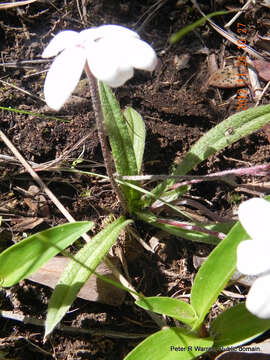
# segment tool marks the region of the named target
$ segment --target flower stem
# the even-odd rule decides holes
[[[107,144],[106,139],[104,124],[103,112],[102,112],[99,94],[97,81],[91,72],[87,62],[84,69],[87,75],[89,84],[92,101],[94,113],[95,115],[99,138],[103,155],[104,161],[105,166],[110,180],[111,185],[117,195],[125,213],[129,212],[128,211],[125,199],[123,193],[121,189],[116,182],[113,175],[113,169],[111,157]]]

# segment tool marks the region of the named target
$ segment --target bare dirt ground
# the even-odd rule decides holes
[[[189,1],[102,0],[84,1],[66,0],[62,1],[38,1],[26,6],[0,11],[0,106],[35,113],[37,115],[0,110],[0,128],[28,161],[40,164],[54,160],[91,131],[91,135],[84,144],[70,152],[61,165],[69,165],[80,156],[84,159],[77,167],[90,171],[104,173],[103,160],[97,136],[89,91],[83,82],[69,102],[59,113],[50,112],[43,100],[43,89],[45,70],[49,68],[50,61],[41,61],[41,53],[53,35],[64,29],[78,30],[103,24],[118,24],[134,29],[156,49],[159,59],[158,68],[151,74],[137,72],[135,77],[115,91],[121,107],[132,106],[143,116],[147,129],[144,174],[167,174],[175,163],[179,162],[194,143],[208,130],[237,111],[236,88],[221,89],[207,85],[210,74],[209,57],[213,55],[219,68],[232,63],[232,58],[242,55],[243,51],[221,36],[207,23],[186,35],[181,41],[173,46],[169,44],[169,37],[179,29],[198,20],[201,16]],[[119,339],[108,336],[93,336],[55,331],[52,337],[44,344],[42,340],[44,328],[0,318],[0,359],[122,359],[141,340]],[[128,269],[133,285],[146,295],[157,295],[172,296],[177,293],[189,293],[193,277],[196,272],[191,259],[194,254],[207,256],[210,246],[193,243],[162,234],[140,222],[136,222],[136,228],[147,243],[154,236],[162,237],[164,242],[156,256],[152,257],[142,249],[135,249],[131,246],[124,249]],[[30,189],[33,180],[14,159],[5,159],[4,155],[13,156],[4,144],[0,141],[0,214],[3,218],[0,234],[0,250],[4,249],[26,235],[66,222],[61,213],[46,199],[38,203]],[[102,183],[97,178],[54,171],[40,171],[41,177],[76,220],[92,220],[97,224],[94,231],[99,230],[103,219],[111,210],[119,211],[117,200],[108,183]],[[122,306],[115,307],[77,299],[63,321],[65,325],[130,333],[151,333],[157,330],[156,326],[146,314],[134,305],[131,297],[127,296]],[[267,163],[270,152],[270,146],[266,135],[262,130],[229,147],[211,158],[196,169],[195,174],[205,174],[238,167]],[[50,289],[26,280],[10,290],[2,290],[0,300],[1,309],[41,319],[45,318]],[[263,192],[241,188],[241,184],[258,181],[251,178],[239,180],[239,188],[235,189],[221,183],[204,183],[191,189],[190,194],[221,216],[232,216],[236,202]],[[259,46],[258,35],[269,37],[270,9],[258,2],[242,14],[230,29],[236,34],[236,23],[240,22],[246,26],[248,43],[263,54],[266,49]],[[245,1],[198,1],[205,14],[218,10],[238,8],[244,5]],[[216,17],[215,22],[222,27],[232,18],[233,14]],[[247,95],[247,108],[255,106],[254,96]],[[269,90],[261,99],[262,104],[269,102]],[[56,120],[48,116],[56,116],[61,119]],[[267,83],[261,79],[261,87]]]

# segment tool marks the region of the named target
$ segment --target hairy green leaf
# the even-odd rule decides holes
[[[142,342],[125,357],[124,360],[176,360],[174,359],[189,360],[194,359],[200,355],[210,350],[214,340],[210,338],[199,338],[191,332],[181,328],[167,328],[159,331],[150,336]]]
[[[144,151],[146,134],[145,125],[143,120],[140,114],[132,108],[130,107],[129,107],[124,110],[124,115],[128,123],[128,129],[130,137],[132,142],[137,165],[138,173],[140,173],[141,168],[142,164]]]
[[[263,105],[246,110],[235,114],[220,123],[210,130],[195,143],[182,161],[173,172],[173,175],[184,175],[193,169],[200,163],[205,160],[211,155],[221,150],[234,143],[240,139],[260,129],[264,125],[270,121],[270,105]],[[162,197],[164,192],[167,192],[168,190],[176,181],[174,178],[163,182],[156,187],[152,192],[158,197]]]
[[[148,297],[142,298],[136,301],[137,305],[147,310],[172,317],[188,325],[192,326],[196,318],[196,314],[191,305],[186,302],[180,300],[167,297],[160,297]]]
[[[76,222],[62,225],[40,232],[31,236],[8,248],[0,254],[0,281],[2,287],[8,287],[14,285],[34,272],[38,269],[50,259],[72,244],[75,241],[82,235],[91,229],[93,222]]]
[[[124,120],[121,110],[117,101],[110,88],[99,80],[98,84],[102,110],[104,118],[107,134],[109,138],[116,170],[119,175],[137,175],[138,171],[136,159],[131,139],[128,131],[127,124]],[[128,207],[131,212],[134,205],[134,200],[138,199],[140,196],[136,190],[129,188],[124,185],[121,185],[126,197]]]
[[[221,232],[227,234],[231,229],[234,226],[235,222],[222,223],[216,224],[208,224],[208,225],[189,223],[202,229],[206,229],[206,232],[200,231],[196,231],[191,228],[190,230],[177,227],[173,225],[161,223],[158,222],[158,217],[150,212],[136,212],[136,215],[142,220],[150,224],[155,227],[160,229],[168,233],[188,240],[216,245],[221,241],[218,237],[210,233],[207,233],[207,231],[214,232]],[[168,206],[175,210],[173,205],[168,204]],[[186,215],[184,211],[182,215]]]
[[[49,307],[46,322],[45,337],[52,332],[55,327],[61,320],[68,310],[81,288],[93,272],[115,242],[122,229],[127,225],[133,221],[131,220],[127,220],[123,217],[121,217],[108,226],[99,233],[78,252],[69,263],[63,272],[53,293],[49,303]]]
[[[200,224],[190,224],[198,227],[198,230],[190,229],[190,230],[177,227],[173,225],[167,224],[162,224],[156,221],[157,222],[151,222],[151,225],[178,237],[196,242],[206,243],[209,244],[216,245],[222,240],[217,236],[219,232],[227,234],[236,222],[225,223],[213,224],[204,225]],[[202,231],[198,231],[201,227]],[[215,232],[217,234],[215,237]],[[209,231],[209,233],[206,232]]]
[[[239,244],[242,241],[249,238],[249,237],[239,222],[237,222],[223,241],[221,241],[208,257],[199,270],[196,276],[192,287],[191,296],[191,304],[196,312],[198,319],[197,323],[193,326],[198,329],[207,313],[225,286],[232,276],[236,269],[236,251]]]
[[[211,323],[210,332],[213,336],[215,340],[214,345],[217,349],[221,347],[241,345],[250,341],[269,329],[270,329],[270,319],[260,319],[249,312],[246,308],[244,303],[242,303],[230,308],[223,312]]]

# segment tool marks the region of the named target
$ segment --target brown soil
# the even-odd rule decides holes
[[[79,168],[104,174],[103,160],[95,128],[95,123],[89,91],[83,84],[65,107],[57,114],[50,111],[43,102],[44,70],[48,68],[50,61],[36,62],[53,35],[64,29],[78,30],[103,24],[118,24],[134,29],[157,50],[160,64],[153,74],[136,72],[136,76],[114,92],[123,108],[131,105],[143,116],[147,129],[144,174],[167,174],[174,163],[178,163],[194,143],[208,130],[237,111],[236,88],[220,89],[206,86],[210,75],[208,69],[208,56],[215,53],[220,68],[224,60],[229,64],[231,58],[241,55],[242,51],[219,35],[208,23],[189,33],[176,45],[170,46],[168,40],[171,34],[200,18],[198,11],[187,1],[97,0],[85,2],[86,14],[78,12],[83,9],[81,2],[67,0],[50,2],[38,2],[0,12],[0,106],[61,117],[69,122],[1,110],[0,127],[26,159],[38,164],[54,160],[91,131],[90,136],[84,144],[71,152],[62,165],[69,165],[82,154],[84,161],[79,164]],[[86,336],[55,331],[50,340],[43,344],[43,328],[1,318],[0,341],[0,359],[122,359],[140,340],[117,339],[106,336]],[[145,294],[171,296],[178,292],[189,293],[195,270],[191,261],[194,254],[205,256],[209,253],[210,246],[196,244],[166,235],[158,254],[152,257],[140,248],[135,263],[129,247],[124,251],[132,284]],[[3,249],[24,236],[66,222],[63,217],[47,199],[43,197],[43,204],[35,207],[36,201],[27,199],[26,193],[33,181],[20,165],[2,159],[0,163],[0,214],[3,218],[0,236],[0,248]],[[76,220],[93,220],[97,224],[94,233],[100,228],[103,218],[111,211],[119,211],[117,200],[108,183],[101,182],[97,178],[60,172],[44,172],[39,174]],[[146,314],[133,304],[132,298],[128,296],[122,306],[117,308],[77,299],[62,324],[80,327],[138,333],[151,333],[158,329]],[[237,167],[266,163],[270,152],[270,147],[267,137],[262,130],[223,150],[198,167],[194,173],[205,174]],[[10,290],[1,290],[1,310],[9,310],[44,320],[51,290],[26,280]],[[219,215],[232,216],[235,201],[249,197],[247,193],[219,183],[203,184],[192,188],[190,194]],[[240,16],[238,21],[246,25],[248,31],[247,42],[256,48],[256,33],[269,37],[269,9],[258,4]],[[243,6],[243,1],[199,1],[204,13]],[[135,227],[147,243],[152,236],[165,236],[137,221]],[[21,223],[26,217],[43,219],[42,223],[32,227]],[[222,28],[233,15],[229,14],[214,19]],[[3,142],[0,142],[0,155],[12,155]],[[268,103],[270,92],[266,92],[261,103]],[[255,105],[254,99],[248,98],[248,108]],[[239,179],[239,187],[244,183],[253,179]],[[34,60],[29,65],[22,62],[26,60]],[[236,32],[235,23],[231,29]]]

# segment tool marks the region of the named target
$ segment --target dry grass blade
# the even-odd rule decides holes
[[[145,12],[141,17],[136,23],[134,26],[134,27],[139,34],[143,29],[152,19],[157,13],[159,10],[168,0],[159,0],[155,3],[147,10]],[[142,23],[139,25],[140,21]]]
[[[232,35],[225,30],[219,26],[214,22],[210,19],[207,19],[208,23],[221,35],[228,40],[234,44],[238,47],[239,45],[239,39],[236,37]],[[254,49],[248,45],[244,45],[246,46],[241,49],[246,52],[250,55],[254,57],[259,59],[264,60],[264,57],[258,52]],[[197,2],[197,0],[192,0],[192,2],[195,7],[200,13],[202,16],[206,16],[204,12],[201,9]]]
[[[38,1],[36,0],[24,0],[26,1],[21,1],[5,3],[0,3],[0,10],[4,10],[12,8],[21,6],[29,4]]]
[[[261,100],[266,92],[270,85],[270,81],[268,81],[268,82],[264,88],[262,92],[255,105],[256,106],[258,106]]]
[[[45,192],[50,199],[55,205],[59,210],[66,218],[69,222],[74,222],[75,220],[51,191],[42,180],[29,164],[9,140],[4,133],[0,130],[0,137],[1,139],[25,168],[32,177],[37,183],[40,186],[41,190]],[[87,237],[86,242],[90,239]],[[85,237],[85,233],[83,237]]]
[[[249,78],[253,94],[254,94],[254,100],[257,101],[261,98],[261,95],[263,90],[260,83],[259,79],[258,74],[253,65],[254,65],[250,58],[247,55],[248,70]],[[259,59],[258,61],[260,61]]]
[[[40,97],[33,94],[23,89],[16,86],[5,81],[0,79],[0,82],[7,86],[9,86],[19,91],[20,91],[25,94],[39,101],[41,101],[45,103],[45,100]]]
[[[248,0],[246,4],[242,7],[242,9],[238,11],[236,15],[223,27],[228,28],[238,19],[238,17],[244,12],[242,11],[247,10],[253,1],[254,0]]]

